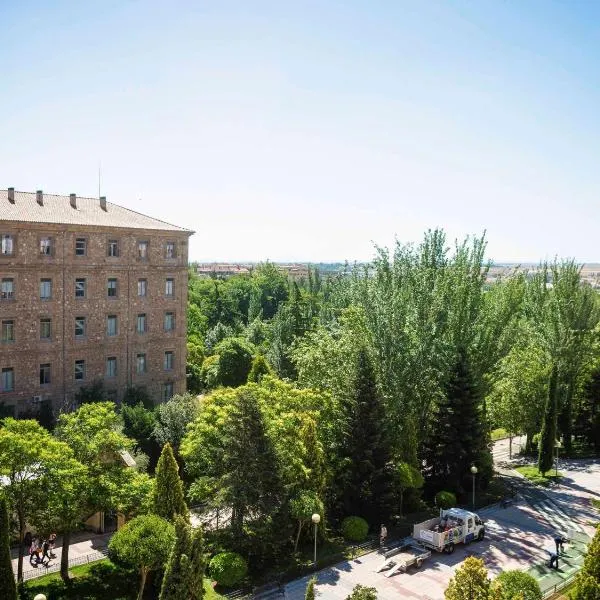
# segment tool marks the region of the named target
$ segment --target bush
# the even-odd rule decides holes
[[[520,594],[523,600],[542,600],[542,593],[539,585],[536,579],[527,573],[515,570],[501,572],[493,583],[493,589],[499,593],[498,600],[512,600]]]
[[[435,498],[436,506],[442,509],[447,509],[456,506],[457,502],[455,494],[451,492],[442,490],[436,494]]]
[[[344,518],[341,527],[344,538],[350,541],[362,542],[366,538],[368,531],[368,524],[366,520],[360,517],[354,516]]]
[[[376,588],[370,587],[366,587],[358,584],[353,589],[352,593],[348,596],[347,596],[346,600],[377,600],[378,597]]]
[[[212,578],[220,585],[227,587],[231,587],[240,582],[246,576],[248,569],[247,564],[244,558],[235,552],[226,552],[215,555],[209,563],[209,572]]]

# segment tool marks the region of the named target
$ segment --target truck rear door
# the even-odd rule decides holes
[[[473,517],[469,516],[467,520],[466,526],[465,541],[464,539],[466,545],[475,539],[475,525]]]

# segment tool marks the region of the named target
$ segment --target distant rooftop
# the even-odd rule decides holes
[[[105,198],[89,198],[72,195],[56,195],[39,192],[22,192],[11,189],[0,191],[0,221],[15,221],[35,223],[41,223],[111,227],[173,231],[192,233],[192,231],[139,213],[106,201]]]

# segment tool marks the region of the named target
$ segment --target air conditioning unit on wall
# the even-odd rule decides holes
[[[33,398],[33,403],[40,403],[43,401],[43,397],[40,395],[34,395]]]

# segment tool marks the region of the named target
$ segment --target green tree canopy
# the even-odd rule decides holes
[[[186,519],[189,518],[189,514],[184,495],[183,484],[179,476],[179,467],[175,458],[170,444],[166,443],[164,446],[156,468],[153,496],[153,513],[171,521],[178,515],[182,516]]]
[[[2,593],[3,600],[17,600],[17,590],[12,567],[12,559],[10,551],[10,536],[9,534],[10,528],[7,501],[4,495],[0,493],[0,589]]]
[[[489,600],[490,588],[490,581],[487,576],[487,572],[483,560],[472,557],[468,557],[456,571],[454,577],[450,580],[449,585],[445,592],[445,600]]]
[[[520,596],[523,600],[542,600],[543,596],[539,584],[535,578],[525,572],[516,570],[502,571],[493,582],[492,587],[494,600],[514,600]]]

